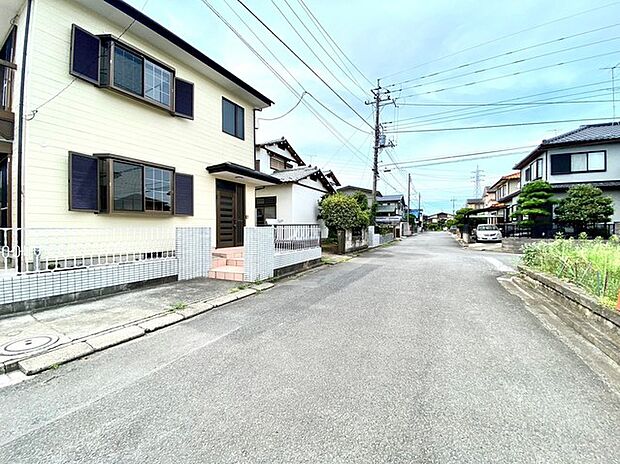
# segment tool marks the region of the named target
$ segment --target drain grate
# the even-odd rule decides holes
[[[40,335],[10,342],[0,347],[0,355],[5,356],[13,356],[31,353],[54,345],[59,341],[59,337],[50,335]]]

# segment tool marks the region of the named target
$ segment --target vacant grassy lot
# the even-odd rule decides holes
[[[615,307],[620,287],[620,242],[615,235],[607,242],[600,239],[591,240],[581,239],[557,239],[553,242],[532,244],[525,248],[523,262],[528,266],[549,273],[578,285],[593,295],[599,297],[600,301],[607,306]]]

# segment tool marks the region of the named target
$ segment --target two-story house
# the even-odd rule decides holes
[[[602,123],[604,124],[585,125],[571,131],[543,141],[529,154],[514,166],[520,170],[520,176],[521,188],[529,182],[539,179],[543,179],[551,184],[557,197],[561,198],[571,186],[582,184],[589,184],[599,188],[614,200],[614,213],[612,219],[613,223],[620,221],[620,125],[616,123]]]
[[[17,239],[28,244],[30,229],[54,227],[61,231],[82,228],[105,235],[118,228],[131,229],[138,238],[142,229],[200,226],[212,228],[214,248],[238,247],[243,244],[245,225],[254,225],[255,187],[280,183],[277,179],[255,169],[254,142],[255,112],[273,104],[268,98],[202,52],[122,0],[3,0],[0,9],[0,227],[21,229]]]
[[[518,195],[520,191],[520,172],[516,172],[503,176],[490,187],[488,190],[494,192],[496,203],[503,209],[499,212],[497,223],[517,221],[511,215],[516,211]]]
[[[319,213],[318,208],[319,201],[326,195],[335,193],[335,185],[339,185],[337,178],[331,171],[327,174],[317,167],[307,165],[286,139],[282,138],[256,145],[256,169],[278,180],[278,185],[260,186],[256,188],[256,225],[263,225],[271,223],[290,224],[301,224],[305,225],[314,224],[321,226],[321,237],[327,237],[328,231],[318,217]]]

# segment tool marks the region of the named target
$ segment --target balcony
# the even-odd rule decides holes
[[[15,117],[12,106],[13,100],[13,87],[15,76],[16,65],[10,62],[0,59],[0,137],[9,141],[13,140],[14,134],[14,127]]]

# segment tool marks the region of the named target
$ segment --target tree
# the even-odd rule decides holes
[[[612,205],[613,201],[610,197],[604,196],[602,190],[590,185],[585,184],[572,187],[568,190],[566,197],[560,200],[555,211],[556,216],[556,220],[559,224],[573,226],[576,231],[583,231],[594,224],[609,222],[614,210]]]
[[[552,205],[556,202],[551,198],[553,197],[552,188],[548,182],[541,180],[537,180],[526,184],[522,189],[517,202],[517,210],[513,213],[513,217],[519,218],[519,226],[530,227],[545,223],[550,223]]]
[[[460,228],[461,228],[468,222],[466,217],[464,215],[474,210],[473,209],[473,208],[466,207],[460,209],[456,211],[454,219],[454,225]]]
[[[366,197],[366,210],[362,210],[360,204],[354,196],[348,196],[341,193],[336,194],[325,197],[319,202],[319,212],[320,216],[325,222],[326,226],[337,230],[342,229],[349,229],[359,227],[367,227],[370,223],[370,212],[368,209]]]

